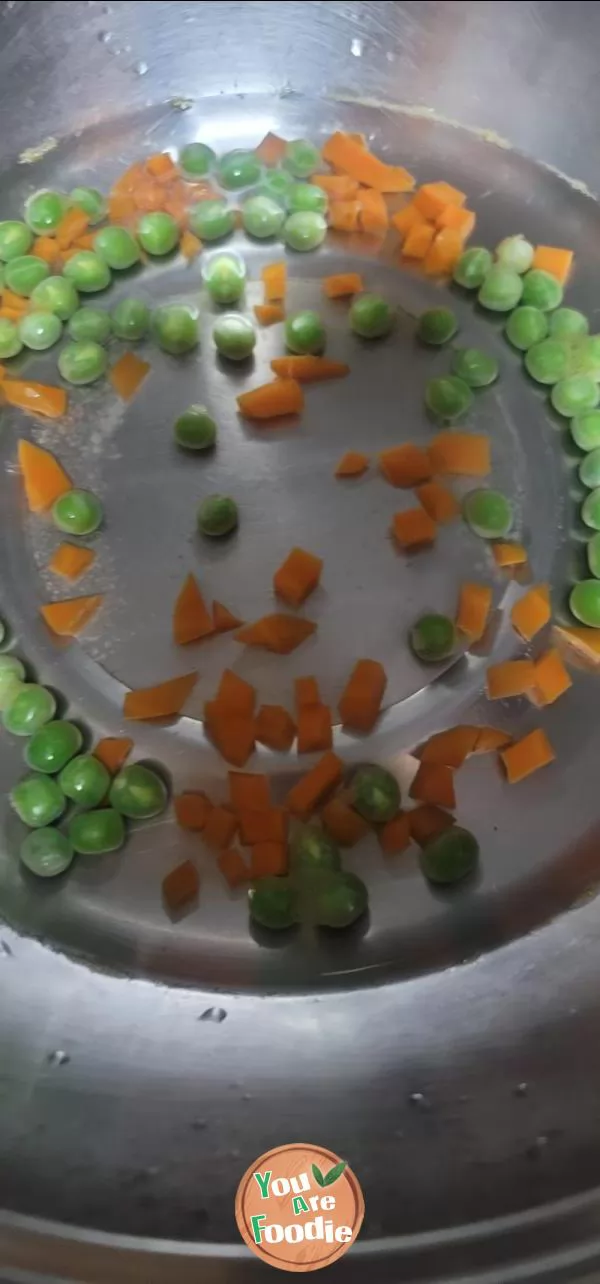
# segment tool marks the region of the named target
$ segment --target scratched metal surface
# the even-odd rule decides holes
[[[431,895],[409,859],[386,865],[374,849],[348,861],[370,883],[371,915],[366,930],[327,944],[305,935],[272,950],[249,936],[243,903],[229,900],[205,860],[200,910],[173,928],[156,896],[161,875],[187,847],[167,823],[138,830],[124,857],[77,869],[60,887],[34,887],[16,867],[17,826],[2,812],[0,994],[0,1263],[10,1278],[180,1281],[242,1277],[260,1269],[237,1244],[232,1202],[239,1175],[261,1150],[301,1135],[348,1155],[365,1189],[367,1215],[362,1243],[336,1271],[351,1280],[369,1270],[377,1279],[507,1281],[577,1279],[578,1261],[596,1258],[598,1133],[597,902],[585,897],[599,877],[595,684],[584,675],[547,721],[561,761],[516,799],[483,761],[460,781],[460,814],[483,841],[483,873],[476,888],[451,902]],[[13,469],[17,418],[4,412],[0,440],[0,563],[2,606],[35,670],[97,731],[117,732],[123,687],[193,666],[174,652],[163,628],[170,601],[187,569],[244,616],[267,608],[270,570],[296,541],[325,554],[327,575],[315,606],[319,639],[275,669],[245,655],[235,666],[275,700],[288,694],[293,676],[314,667],[334,704],[340,677],[358,654],[378,654],[390,673],[388,709],[368,756],[391,762],[439,725],[479,714],[484,656],[455,665],[428,688],[404,648],[405,625],[425,606],[452,607],[457,579],[485,573],[481,548],[458,526],[436,551],[407,566],[384,539],[399,496],[376,481],[332,493],[331,468],[342,449],[429,436],[419,408],[423,381],[444,360],[418,351],[411,337],[411,317],[438,297],[435,287],[398,270],[391,249],[377,259],[341,239],[292,268],[292,304],[314,303],[321,273],[358,266],[403,309],[398,333],[384,345],[360,354],[346,334],[342,310],[330,305],[331,352],[352,361],[351,379],[312,395],[300,431],[264,438],[243,428],[232,411],[232,381],[213,361],[206,312],[200,354],[180,367],[153,353],[153,379],[125,415],[104,390],[74,394],[72,421],[35,431],[107,505],[94,584],[108,593],[108,608],[81,646],[55,650],[35,620],[49,535],[22,516]],[[268,128],[316,137],[339,125],[366,130],[378,150],[413,167],[420,179],[446,174],[471,193],[484,244],[511,230],[575,246],[581,264],[572,301],[594,314],[598,206],[553,173],[471,131],[482,128],[595,188],[599,157],[594,122],[594,42],[600,21],[580,4],[327,4],[297,5],[17,4],[0,5],[0,105],[11,123],[0,147],[4,212],[37,186],[93,180],[103,185],[144,146],[167,147],[200,135],[219,149],[256,142]],[[463,335],[499,352],[503,382],[478,402],[477,421],[494,439],[494,478],[516,497],[518,528],[530,541],[535,572],[562,590],[578,567],[572,468],[559,430],[492,324],[456,296]],[[138,753],[164,762],[177,785],[223,786],[196,716],[236,646],[201,650],[198,701],[174,731],[140,729]],[[170,423],[183,405],[200,398],[216,409],[224,442],[213,463],[192,468],[170,448]],[[232,547],[207,552],[190,537],[191,516],[203,490],[240,493],[243,529]],[[180,296],[198,300],[199,272],[168,268],[144,273],[138,288],[152,301]],[[273,331],[262,334],[253,369],[239,373],[240,384],[257,380],[277,346]],[[465,128],[368,104],[364,100],[428,107]],[[6,788],[19,770],[19,753],[0,743],[0,778]],[[290,764],[267,758],[277,790],[291,780]],[[272,251],[245,248],[252,280]],[[492,645],[497,656],[511,653],[511,635],[501,626]],[[365,750],[337,736],[349,763]],[[32,168],[25,162],[45,139],[48,151]],[[527,728],[528,712],[516,710],[509,725]]]

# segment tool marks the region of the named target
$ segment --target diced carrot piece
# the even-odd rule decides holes
[[[174,806],[177,823],[180,827],[187,830],[199,832],[203,831],[213,808],[213,804],[203,792],[194,792],[188,791],[174,798]]]
[[[253,715],[256,699],[256,691],[254,686],[229,669],[225,669],[222,675],[217,693],[216,700],[221,709],[237,715],[248,716]]]
[[[280,613],[274,613],[263,617],[241,629],[235,636],[236,641],[249,646],[260,647],[278,654],[290,654],[316,631],[317,625],[312,621]]]
[[[413,549],[433,543],[437,535],[437,525],[421,507],[394,513],[392,530],[394,536],[402,549]]]
[[[16,322],[18,324],[22,319],[24,314],[21,310],[17,310],[6,306],[0,306],[0,317]]]
[[[295,380],[301,384],[325,381],[336,378],[344,377],[350,373],[350,367],[345,363],[318,356],[304,355],[276,358],[271,361],[271,369],[279,378]]]
[[[287,145],[286,140],[269,131],[254,150],[255,155],[263,165],[270,167],[277,166],[284,157]]]
[[[93,549],[75,545],[65,541],[59,545],[54,552],[48,565],[50,571],[72,581],[77,579],[93,564],[96,555]]]
[[[254,845],[251,850],[251,876],[254,880],[269,876],[282,876],[287,872],[288,864],[288,856],[287,845],[282,842],[263,842]]]
[[[571,687],[572,681],[565,667],[558,651],[554,648],[549,648],[539,659],[534,662],[534,680],[535,684],[529,695],[533,703],[541,708],[553,703]]]
[[[112,775],[116,774],[124,764],[133,749],[133,740],[129,737],[106,737],[97,742],[92,755],[103,764]]]
[[[260,324],[266,326],[281,322],[285,319],[285,313],[281,304],[277,303],[267,303],[254,306],[254,312],[256,317]]]
[[[144,177],[146,173],[144,161],[138,161],[127,168],[113,184],[111,189],[111,193],[132,192],[134,188]]]
[[[369,468],[369,456],[357,451],[349,451],[344,454],[336,466],[334,475],[339,478],[344,478],[360,476]]]
[[[166,176],[170,179],[179,173],[178,168],[169,153],[164,152],[152,155],[146,159],[145,164],[146,169],[153,177],[162,178]]]
[[[83,236],[89,226],[89,217],[84,211],[76,207],[71,207],[64,214],[56,229],[56,242],[61,251],[70,248],[79,237]]]
[[[475,754],[493,752],[509,743],[512,739],[511,734],[491,726],[479,727],[477,738],[472,752]]]
[[[454,824],[454,817],[449,813],[434,805],[424,804],[407,813],[409,822],[411,836],[419,846],[423,847],[439,834],[443,832]]]
[[[318,186],[327,193],[331,200],[336,201],[350,200],[356,197],[359,191],[359,185],[357,181],[344,174],[317,174],[310,179],[311,183]]]
[[[9,404],[27,411],[47,418],[54,419],[61,417],[67,410],[67,395],[64,389],[58,387],[48,386],[27,380],[3,379],[1,387],[1,392]]]
[[[422,221],[413,225],[406,234],[402,247],[402,253],[404,257],[419,260],[424,260],[435,238],[436,232],[435,225]]]
[[[448,810],[454,810],[456,806],[456,801],[452,768],[443,764],[421,761],[419,767],[410,787],[410,797],[421,802],[442,807]]]
[[[270,264],[263,267],[261,274],[261,278],[264,288],[264,302],[269,303],[282,302],[285,298],[287,283],[287,269],[285,261]]]
[[[29,305],[29,300],[13,292],[6,286],[2,286],[1,289],[3,305],[12,309],[17,312],[24,314],[28,311]]]
[[[255,725],[253,715],[235,713],[221,705],[217,699],[206,703],[204,711],[205,729],[209,734],[214,744],[226,762],[233,766],[241,768],[245,765],[255,748]]]
[[[132,195],[124,192],[115,192],[109,196],[108,207],[108,219],[111,224],[115,225],[124,224],[133,220],[136,215],[136,205]]]
[[[491,544],[492,554],[496,563],[500,567],[510,567],[523,564],[527,562],[527,552],[523,545],[513,542],[499,542]]]
[[[547,584],[542,584],[532,587],[513,605],[510,616],[513,627],[520,636],[526,641],[531,641],[544,626],[549,623],[551,617],[549,588]]]
[[[221,194],[213,185],[209,180],[200,180],[194,183],[187,181],[182,185],[182,189],[185,195],[187,201],[191,204],[196,204],[203,200],[210,200],[220,198]]]
[[[200,881],[198,871],[191,861],[187,860],[174,868],[162,881],[162,893],[166,908],[172,912],[178,911],[186,905],[196,900],[199,891]]]
[[[389,448],[381,452],[378,457],[379,468],[386,480],[396,487],[411,488],[422,482],[427,481],[431,476],[431,464],[427,453],[412,443],[407,443],[402,445]]]
[[[236,815],[225,806],[213,806],[210,811],[203,830],[203,837],[208,846],[216,850],[221,850],[228,847],[237,832],[238,822]]]
[[[286,803],[288,810],[298,818],[303,819],[310,815],[318,806],[322,800],[341,780],[343,772],[343,762],[332,752],[328,750],[314,767],[292,787],[287,796]]]
[[[472,642],[479,641],[483,636],[487,625],[492,604],[492,590],[489,586],[468,582],[464,582],[460,588],[456,627]]]
[[[563,627],[555,626],[554,633],[558,641],[564,645],[566,649],[572,651],[581,658],[587,660],[594,666],[600,663],[600,630],[590,627]]]
[[[432,244],[425,257],[424,264],[425,272],[429,275],[447,275],[451,273],[464,248],[464,237],[460,231],[452,227],[444,227],[437,232]]]
[[[328,212],[328,224],[334,230],[345,232],[353,232],[359,230],[360,204],[357,199],[342,201],[331,201]]]
[[[273,808],[263,811],[242,810],[238,813],[241,841],[246,845],[252,846],[259,843],[270,842],[285,843],[287,839],[288,817],[283,808]]]
[[[453,520],[459,516],[461,510],[458,502],[452,492],[436,481],[430,481],[416,487],[415,493],[421,505],[429,516],[437,523],[443,524]]]
[[[343,847],[352,847],[369,832],[369,827],[366,821],[341,797],[335,797],[326,803],[321,812],[321,819],[324,827],[337,844]]]
[[[195,577],[190,573],[186,578],[175,602],[172,622],[174,642],[179,645],[185,645],[212,635],[215,631],[212,615],[207,607]]]
[[[388,230],[390,219],[388,208],[384,197],[381,192],[371,188],[361,188],[358,193],[359,213],[359,226],[362,231],[373,235],[384,236]]]
[[[300,707],[297,717],[297,753],[322,752],[332,747],[332,726],[330,709],[321,703]]]
[[[239,851],[234,848],[229,848],[220,852],[217,859],[217,864],[222,874],[232,890],[244,883],[249,881],[250,877],[250,871]]]
[[[295,738],[296,732],[295,724],[289,713],[282,706],[272,705],[264,705],[259,709],[256,721],[256,739],[262,744],[274,751],[286,752],[291,746]]]
[[[295,678],[294,686],[295,706],[297,711],[304,708],[320,704],[321,700],[318,684],[313,676]]]
[[[391,223],[403,239],[414,227],[428,222],[415,204],[413,199],[401,209],[391,216]]]
[[[182,234],[179,247],[182,255],[190,262],[194,260],[201,252],[203,247],[202,241],[187,228]]]
[[[213,601],[212,612],[214,631],[218,633],[229,631],[242,625],[243,621],[233,614],[228,608],[218,601]]]
[[[271,810],[270,783],[269,777],[263,773],[250,773],[228,772],[229,782],[230,802],[233,809],[237,812],[247,811],[258,812],[263,812]]]
[[[165,200],[165,196],[164,187],[156,180],[148,176],[138,183],[132,193],[133,198],[137,211],[142,212],[155,212],[161,210]]]
[[[467,195],[444,181],[426,183],[420,187],[413,198],[416,208],[422,213],[425,218],[436,220],[447,205],[463,206]]]
[[[370,732],[380,714],[382,702],[387,683],[386,671],[379,662],[368,659],[361,659],[356,663],[340,698],[338,707],[341,720],[344,727],[363,732]]]
[[[412,191],[415,185],[415,179],[403,167],[388,165],[371,154],[365,146],[348,135],[338,131],[327,140],[322,151],[323,158],[330,164],[364,185],[385,193],[394,193]]]
[[[273,591],[289,605],[296,607],[300,606],[311,593],[316,589],[320,581],[323,565],[322,559],[300,548],[296,547],[292,549],[288,556],[274,574],[273,581]]]
[[[21,438],[18,443],[18,461],[23,480],[27,503],[31,512],[37,513],[47,511],[61,495],[72,489],[73,483],[56,459],[48,452],[35,444]]]
[[[51,266],[55,265],[61,256],[59,248],[55,237],[45,236],[39,236],[36,239],[29,253],[34,256],[42,259]]]
[[[143,360],[134,353],[129,351],[123,354],[111,368],[109,374],[109,379],[118,396],[124,401],[128,401],[133,397],[151,369],[150,363]]]
[[[539,269],[549,272],[562,284],[566,283],[572,266],[574,255],[573,251],[569,249],[540,245],[535,248],[532,264],[532,268]]]
[[[78,248],[75,245],[67,249],[61,251],[61,261],[63,264],[67,262],[79,252]]]
[[[90,233],[85,233],[76,239],[74,243],[75,248],[79,249],[94,250],[95,246],[95,240],[96,232],[88,232]]]
[[[517,783],[554,760],[556,755],[544,731],[540,729],[536,729],[520,740],[500,751],[499,755],[503,763],[508,782],[512,784]]]
[[[437,229],[451,228],[459,233],[463,244],[473,232],[476,222],[476,216],[474,212],[465,208],[454,205],[447,205],[441,212],[436,221]]]
[[[520,659],[501,662],[488,668],[486,677],[488,698],[492,700],[528,695],[534,684],[535,677],[533,662],[529,659]]]
[[[410,813],[399,812],[394,818],[379,828],[378,833],[378,839],[382,852],[386,855],[392,855],[402,853],[411,843]]]
[[[7,368],[3,365],[0,364],[0,383],[4,379],[7,373]]]
[[[459,725],[431,736],[421,750],[419,755],[421,762],[442,765],[456,769],[460,768],[464,763],[467,757],[473,752],[481,730],[477,726]]]
[[[456,431],[447,429],[436,435],[429,448],[429,455],[433,471],[438,474],[458,475],[479,477],[488,475],[491,470],[491,455],[489,438],[484,434]]]
[[[342,297],[347,297],[363,291],[364,287],[363,279],[361,275],[355,272],[342,273],[326,276],[322,281],[322,289],[324,294],[327,298],[334,299]]]
[[[198,679],[198,674],[194,672],[149,687],[129,690],[125,696],[123,709],[125,717],[132,720],[148,720],[179,715]]]
[[[80,634],[100,608],[104,600],[104,595],[96,594],[44,604],[40,608],[40,612],[49,628],[58,636],[75,637]]]
[[[237,401],[239,412],[248,419],[267,420],[283,416],[299,414],[303,410],[304,400],[302,389],[298,381],[292,378],[282,378],[258,387],[238,396]]]

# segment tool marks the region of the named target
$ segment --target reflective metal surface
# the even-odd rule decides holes
[[[261,1150],[299,1137],[348,1155],[364,1187],[367,1212],[361,1245],[335,1270],[350,1280],[367,1270],[381,1280],[573,1280],[596,1257],[600,1045],[597,994],[597,901],[587,899],[599,869],[594,679],[578,674],[574,689],[546,719],[559,761],[521,791],[510,791],[484,760],[460,774],[459,815],[480,837],[485,858],[479,884],[454,899],[433,896],[408,857],[385,863],[374,846],[347,859],[368,880],[372,911],[366,929],[328,943],[304,933],[275,947],[249,936],[244,903],[227,897],[206,852],[165,822],[139,829],[123,856],[77,866],[69,880],[40,889],[15,866],[18,827],[4,810],[0,867],[0,1170],[0,1264],[11,1278],[179,1281],[229,1278],[260,1269],[238,1242],[232,1208],[238,1177]],[[426,688],[403,643],[408,622],[428,605],[452,611],[459,578],[489,576],[483,549],[459,526],[437,548],[406,564],[385,538],[400,497],[374,477],[344,491],[330,477],[341,450],[429,437],[421,411],[422,382],[445,361],[415,348],[409,318],[440,296],[435,286],[399,269],[392,243],[381,252],[339,238],[316,256],[290,258],[291,304],[315,304],[323,271],[357,267],[404,310],[395,337],[367,351],[347,337],[344,307],[327,305],[331,353],[351,360],[347,382],[310,391],[300,426],[264,433],[244,428],[232,409],[235,390],[259,380],[277,346],[276,332],[263,332],[252,368],[230,376],[213,360],[210,311],[203,311],[201,350],[181,365],[153,352],[153,372],[139,398],[125,411],[105,388],[74,394],[67,424],[35,426],[34,435],[105,500],[108,521],[89,586],[107,592],[107,607],[81,645],[56,649],[36,620],[51,537],[23,515],[14,470],[17,416],[3,411],[0,441],[0,554],[2,607],[34,668],[96,732],[118,733],[123,688],[198,666],[202,676],[189,713],[174,729],[139,728],[136,754],[165,763],[177,788],[201,785],[216,794],[225,781],[197,721],[225,663],[257,683],[263,698],[288,699],[294,674],[315,670],[332,705],[354,657],[376,654],[387,666],[389,708],[368,756],[394,762],[432,730],[461,718],[487,718],[480,695],[486,655],[463,660]],[[31,189],[90,180],[101,186],[136,156],[200,136],[218,149],[255,143],[268,128],[317,138],[339,125],[365,130],[377,150],[414,168],[419,180],[447,176],[471,193],[482,244],[513,231],[575,247],[580,265],[569,300],[593,315],[599,293],[597,204],[536,161],[563,169],[595,189],[600,158],[593,120],[593,48],[600,20],[578,6],[490,4],[53,4],[0,6],[0,106],[11,122],[2,144],[2,211],[11,214]],[[573,471],[561,430],[490,322],[457,295],[462,334],[499,353],[502,382],[477,402],[477,424],[492,435],[495,481],[513,495],[537,579],[551,578],[557,600],[578,568]],[[178,655],[168,639],[171,603],[187,569],[245,618],[268,609],[271,571],[296,541],[326,556],[324,584],[306,613],[320,621],[317,639],[288,659],[265,665],[227,641]],[[171,447],[171,421],[193,399],[209,403],[221,425],[221,444],[213,462],[182,460]],[[206,550],[190,532],[201,494],[217,488],[240,498],[243,524],[233,546]],[[161,912],[159,880],[181,852],[199,858],[203,881],[199,911],[173,926]],[[167,265],[119,288],[148,298],[199,297],[199,269]],[[20,748],[0,743],[0,781],[4,790],[19,772]],[[260,267],[274,250],[246,247],[252,306]],[[286,788],[294,765],[264,756],[276,789]],[[515,644],[502,623],[492,643],[495,655],[510,654]],[[337,735],[348,763],[365,757],[364,746]],[[433,109],[448,122],[392,108],[403,102]],[[531,725],[529,712],[501,710],[514,730]],[[27,161],[46,138],[59,142],[31,167]],[[506,137],[531,160],[474,131]],[[496,606],[511,601],[498,577]]]

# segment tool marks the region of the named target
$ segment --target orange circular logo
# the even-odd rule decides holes
[[[236,1197],[235,1211],[238,1228],[247,1246],[262,1260],[279,1269],[297,1272],[317,1270],[329,1265],[346,1253],[358,1236],[364,1215],[364,1200],[358,1180],[345,1161],[333,1153],[320,1147],[299,1143],[279,1147],[264,1154],[246,1171],[239,1185]]]

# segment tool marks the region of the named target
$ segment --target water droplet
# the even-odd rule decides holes
[[[157,1166],[152,1166],[145,1170],[147,1178],[154,1178],[160,1174],[160,1168]]]
[[[527,1149],[526,1154],[529,1159],[539,1159],[549,1143],[549,1137],[544,1134],[540,1134],[536,1138],[532,1145]]]
[[[148,64],[144,61],[139,61],[135,63],[133,69],[136,74],[141,77],[145,76],[148,72],[149,68]]]
[[[392,64],[395,60],[396,54],[392,51],[387,51],[386,54],[386,60]]]
[[[47,1054],[47,1062],[49,1065],[60,1066],[67,1065],[70,1061],[70,1056],[62,1050],[56,1050]]]
[[[529,1090],[529,1086],[527,1082],[524,1082],[517,1084],[513,1091],[513,1095],[516,1097],[523,1098],[527,1096]]]
[[[111,6],[109,5],[105,5],[103,9],[103,14],[106,16],[111,15],[113,11]]]
[[[353,38],[351,42],[351,54],[356,57],[361,57],[363,50],[363,41],[358,38]]]
[[[97,38],[101,43],[105,44],[109,44],[112,39],[112,33],[108,31],[98,33]]]
[[[222,1023],[226,1018],[227,1014],[225,1009],[214,1007],[212,1007],[205,1010],[198,1019],[200,1021],[205,1021],[215,1023]]]
[[[252,1095],[249,1093],[244,1093],[241,1098],[243,1102],[248,1102],[252,1100]]]
[[[415,1092],[410,1094],[409,1099],[409,1103],[416,1108],[425,1111],[431,1110],[431,1104],[428,1098],[422,1092]]]
[[[11,948],[7,942],[3,940],[0,940],[0,957],[13,957],[13,952]]]
[[[202,1131],[208,1127],[207,1120],[203,1119],[197,1119],[192,1122],[192,1131]]]

